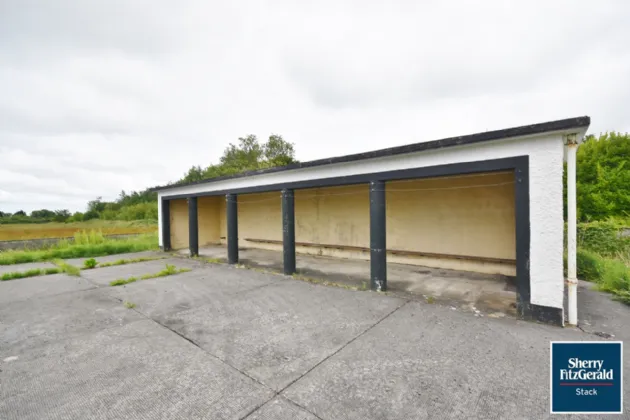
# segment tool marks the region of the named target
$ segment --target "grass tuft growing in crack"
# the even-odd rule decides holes
[[[136,277],[130,277],[126,279],[118,279],[110,282],[110,286],[118,286],[127,284],[132,283],[138,280],[138,278]]]
[[[164,277],[185,272],[192,271],[188,268],[178,268],[174,265],[166,264],[166,268],[159,272],[151,274],[146,274],[140,277],[131,277],[127,279],[118,279],[110,282],[110,286],[118,286],[127,284],[135,282],[138,280],[144,280],[153,278]]]
[[[125,301],[124,304],[125,307],[129,309],[132,309],[136,307],[136,304],[132,302],[128,301]]]
[[[53,262],[60,270],[62,272],[72,276],[80,276],[80,270],[79,268],[68,263],[62,260],[54,260]]]
[[[98,266],[100,268],[114,266],[130,264],[135,263],[151,261],[167,258],[163,256],[159,257],[142,257],[131,259],[121,259],[111,262],[99,263]]]
[[[47,268],[43,269],[32,269],[20,272],[11,272],[5,273],[0,276],[0,281],[5,281],[45,275],[54,274],[61,272],[60,268]]]
[[[90,258],[85,260],[83,265],[83,269],[92,269],[96,267],[98,263],[94,258]]]

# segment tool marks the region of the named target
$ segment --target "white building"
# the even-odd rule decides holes
[[[160,228],[160,245],[165,249],[189,248],[196,255],[200,246],[211,244],[227,245],[228,261],[238,262],[238,245],[283,251],[285,273],[293,273],[296,267],[296,252],[351,258],[371,259],[371,288],[378,290],[387,289],[387,261],[486,273],[498,273],[516,277],[518,314],[522,317],[563,324],[564,277],[563,272],[563,161],[569,157],[569,284],[575,280],[575,149],[591,123],[588,116],[389,148],[370,152],[318,160],[188,184],[158,187]],[[576,324],[577,320],[570,312],[569,321]],[[570,307],[576,305],[570,293]]]

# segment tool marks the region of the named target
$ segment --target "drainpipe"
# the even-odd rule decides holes
[[[573,134],[566,137],[567,155],[567,243],[568,253],[567,266],[568,304],[568,323],[574,326],[578,324],[577,305],[577,256],[576,258],[577,243],[576,236],[577,232],[576,209],[576,155],[578,144],[577,135]]]

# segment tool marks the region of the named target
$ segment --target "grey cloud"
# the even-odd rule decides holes
[[[581,62],[589,59],[595,50],[609,50],[609,60],[618,60],[620,55],[629,55],[626,46],[628,32],[625,22],[630,14],[630,6],[623,4],[616,8],[598,7],[576,7],[575,2],[553,2],[542,7],[534,3],[512,4],[510,8],[498,7],[495,2],[474,3],[460,3],[449,12],[446,19],[431,19],[431,14],[437,12],[428,7],[405,16],[398,13],[385,12],[357,16],[350,25],[343,20],[326,27],[326,42],[321,42],[315,29],[322,24],[317,17],[299,22],[308,35],[288,47],[284,58],[289,77],[310,96],[315,104],[330,107],[356,107],[398,105],[406,106],[451,98],[462,98],[486,95],[509,95],[547,88],[559,82]]]
[[[181,8],[177,7],[160,7],[155,1],[141,0],[130,2],[123,0],[111,0],[107,1],[91,0],[74,1],[62,0],[52,2],[32,0],[7,0],[0,5],[0,41],[3,45],[23,48],[38,47],[44,37],[47,45],[55,48],[85,52],[95,48],[123,50],[133,54],[159,53],[174,47],[178,36],[175,30],[176,17]]]
[[[299,160],[306,160],[584,114],[592,115],[592,131],[630,130],[625,111],[630,100],[630,53],[628,46],[630,5],[623,2],[592,2],[572,0],[515,2],[324,0],[313,2],[239,0],[235,2],[90,0],[0,0],[0,172],[0,210],[66,207],[83,211],[86,201],[99,195],[112,200],[123,189],[133,191],[179,179],[191,165],[206,165],[218,159],[226,145],[243,135],[278,133],[295,143]]]

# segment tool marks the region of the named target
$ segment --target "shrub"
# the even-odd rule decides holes
[[[82,245],[101,244],[106,242],[106,238],[103,234],[101,230],[91,230],[90,231],[82,230],[74,234],[74,244],[78,245]]]
[[[601,279],[604,268],[604,258],[594,252],[582,249],[578,249],[576,257],[577,257],[577,274],[578,278],[585,280],[596,282]]]
[[[96,267],[98,263],[97,262],[94,258],[90,258],[84,261],[84,268],[87,269],[92,269]]]
[[[81,212],[76,212],[65,221],[70,223],[73,222],[80,222],[84,220],[84,214]]]
[[[630,291],[625,290],[627,291],[617,291],[616,290],[614,299],[622,302],[626,304],[630,305]]]
[[[606,291],[615,293],[620,292],[625,292],[630,291],[630,268],[626,266],[623,262],[615,259],[604,259],[603,268],[599,285],[600,289]]]
[[[577,224],[577,238],[578,246],[598,253],[604,256],[614,256],[621,252],[625,252],[630,249],[630,237],[624,237],[620,235],[620,230],[621,226],[613,220]]]
[[[117,215],[117,219],[130,221],[137,220],[157,220],[158,216],[157,209],[157,202],[148,202],[146,203],[140,203],[132,205],[125,206],[121,208]]]

